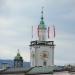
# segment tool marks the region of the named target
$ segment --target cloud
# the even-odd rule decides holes
[[[0,58],[6,58],[6,59],[8,58],[13,59],[17,52],[18,47],[19,48],[22,56],[23,56],[25,61],[30,61],[29,45],[31,40],[31,29],[32,25],[34,26],[38,25],[40,21],[41,11],[41,7],[44,6],[44,11],[45,23],[48,27],[49,24],[52,25],[54,24],[56,27],[56,32],[55,45],[56,43],[55,52],[55,63],[57,64],[61,64],[72,63],[69,61],[75,62],[73,61],[74,59],[74,54],[75,50],[74,52],[75,46],[74,48],[75,33],[74,35],[75,31],[75,21],[74,23],[75,17],[74,15],[75,11],[75,1],[73,0],[61,0],[63,1],[57,0],[0,0],[0,31]],[[2,49],[2,54],[1,52]]]

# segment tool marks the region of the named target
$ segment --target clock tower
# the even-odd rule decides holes
[[[30,55],[31,63],[31,67],[40,66],[53,66],[54,64],[54,48],[55,44],[54,46],[54,41],[48,41],[46,40],[46,36],[47,28],[44,22],[43,13],[43,8],[41,13],[42,15],[41,16],[41,20],[39,25],[38,26],[38,31],[37,36],[38,34],[38,40],[31,41],[30,46]]]

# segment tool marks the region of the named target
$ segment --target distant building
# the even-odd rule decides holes
[[[20,67],[19,68],[23,67],[23,59],[20,54],[19,51],[18,51],[17,55],[14,60],[14,67],[16,68]]]
[[[2,67],[0,67],[4,69],[9,67],[8,63],[2,63]]]

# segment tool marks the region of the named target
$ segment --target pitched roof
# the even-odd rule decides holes
[[[11,74],[24,73],[28,75],[42,74],[53,74],[54,72],[67,71],[63,68],[65,67],[57,66],[35,66],[37,67],[25,68],[26,67],[22,68],[7,68],[3,70],[0,70],[0,74]],[[75,71],[75,70],[74,69],[74,71]]]
[[[36,67],[32,68],[29,72],[26,73],[30,75],[31,73],[31,75],[34,74],[48,74],[48,73],[52,74],[53,72],[54,67],[52,66],[42,66],[44,67],[38,66],[40,67]]]
[[[24,73],[30,69],[28,68],[7,68],[3,70],[0,72],[0,74],[6,74],[19,73]]]

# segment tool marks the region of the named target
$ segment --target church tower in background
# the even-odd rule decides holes
[[[23,67],[23,59],[20,54],[18,49],[18,52],[14,59],[14,66],[15,68],[19,68]]]
[[[54,48],[55,44],[54,46],[54,41],[47,41],[46,37],[48,36],[46,35],[49,28],[46,27],[44,20],[43,13],[43,8],[41,12],[42,16],[41,14],[41,19],[40,23],[37,28],[38,32],[39,33],[35,33],[38,35],[38,40],[31,41],[30,46],[30,55],[31,63],[31,67],[40,66],[53,66],[54,64]],[[49,34],[48,35],[49,37]]]

